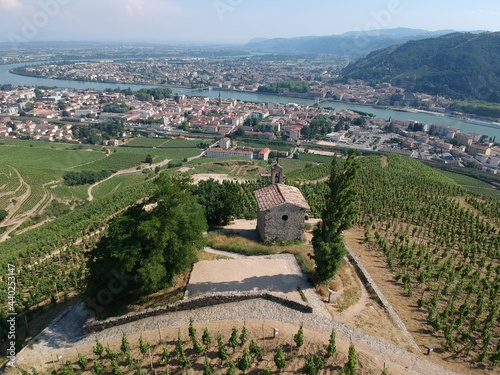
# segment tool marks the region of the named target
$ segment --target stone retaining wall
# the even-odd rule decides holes
[[[230,292],[210,293],[180,301],[173,304],[156,308],[147,309],[139,312],[134,312],[118,317],[111,318],[101,321],[92,320],[84,325],[83,329],[86,334],[100,331],[109,328],[125,324],[149,317],[156,316],[172,312],[193,310],[204,307],[237,302],[254,299],[266,299],[280,304],[291,309],[306,313],[313,313],[312,307],[306,303],[289,299],[281,294],[271,292],[265,290],[254,292]]]
[[[378,300],[386,310],[390,316],[393,321],[402,332],[409,340],[412,344],[415,349],[420,350],[418,344],[416,343],[404,324],[384,296],[368,272],[361,263],[357,256],[347,244],[344,244],[348,252],[348,256],[354,265],[359,276],[365,283],[370,292],[376,294]]]

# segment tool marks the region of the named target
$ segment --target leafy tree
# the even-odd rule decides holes
[[[262,350],[254,339],[252,339],[250,344],[249,347],[250,354],[253,358],[257,358],[260,357]]]
[[[275,355],[274,356],[274,362],[279,372],[281,372],[286,366],[286,360],[282,349],[281,346],[279,346],[276,351]]]
[[[226,373],[226,375],[236,375],[236,365],[233,361],[229,361],[228,365],[228,369]]]
[[[147,202],[130,207],[125,213],[111,221],[107,232],[91,252],[88,263],[89,271],[87,293],[92,297],[97,295],[100,290],[106,289],[108,285],[117,285],[116,269],[129,276],[125,281],[121,292],[117,291],[118,296],[138,289],[144,293],[151,293],[170,285],[174,276],[190,267],[196,260],[197,251],[204,245],[203,233],[207,227],[202,207],[196,202],[196,198],[190,192],[190,186],[186,178],[169,177],[165,175],[156,179],[157,191]]]
[[[303,329],[302,325],[301,325],[297,333],[293,337],[293,338],[298,350],[304,343],[304,338]]]
[[[114,103],[112,104],[108,104],[103,107],[103,112],[114,113],[125,113],[129,111],[129,106],[123,103]]]
[[[336,352],[336,334],[335,329],[332,328],[328,344],[325,347],[327,357],[329,357],[333,356]]]
[[[122,339],[120,349],[124,354],[130,352],[130,345],[127,337],[124,332],[122,335]]]
[[[357,190],[354,184],[360,166],[354,152],[350,151],[346,160],[343,164],[335,157],[332,161],[330,177],[328,181],[329,191],[325,197],[326,201],[325,207],[322,212],[322,220],[314,231],[313,244],[314,253],[313,258],[316,264],[316,275],[320,281],[325,281],[331,278],[336,273],[345,253],[345,248],[341,235],[343,231],[351,227],[354,220],[358,212],[357,203]]]
[[[203,375],[212,375],[213,371],[213,370],[208,359],[205,359],[203,369]]]
[[[170,361],[171,355],[170,351],[169,350],[165,345],[162,350],[162,353],[161,357],[160,364],[164,365],[168,363]]]
[[[82,372],[85,371],[86,365],[87,367],[88,361],[86,357],[85,357],[80,353],[79,352],[77,363]]]
[[[351,341],[349,348],[348,357],[348,359],[343,368],[344,374],[347,375],[356,375],[357,371],[357,356],[354,345]]]
[[[238,369],[242,371],[244,374],[251,366],[252,358],[251,356],[248,348],[245,348],[242,356],[238,361],[236,365]]]
[[[104,366],[99,362],[101,361],[94,360],[93,363],[92,369],[92,373],[95,375],[103,375],[104,371]]]
[[[317,116],[310,122],[309,126],[304,126],[301,130],[301,134],[308,139],[313,138],[317,135],[321,135],[324,136],[332,131],[332,120],[327,115],[322,114]]]
[[[217,226],[222,225],[226,225],[230,222],[232,217],[237,215],[241,201],[240,196],[240,186],[237,184],[229,181],[225,181],[221,183],[212,179],[200,181],[196,188],[196,195],[198,198],[198,202],[205,208],[205,214],[208,224]]]
[[[385,362],[384,365],[384,367],[382,372],[381,375],[389,375],[389,373],[387,367],[385,366]]]
[[[247,326],[243,326],[242,331],[239,337],[239,342],[240,346],[244,346],[248,339],[248,333],[246,327]]]
[[[322,357],[316,354],[314,355],[310,355],[306,356],[306,361],[303,368],[303,372],[307,375],[316,375],[324,368],[324,364],[323,359]]]
[[[150,164],[154,163],[153,162],[153,157],[149,154],[148,154],[145,159],[145,163]]]
[[[104,351],[104,348],[100,341],[96,338],[95,341],[95,345],[93,348],[93,352],[97,357],[101,357]]]
[[[8,216],[8,212],[6,210],[2,209],[0,209],[0,221],[2,221]]]
[[[239,342],[238,337],[238,330],[236,327],[232,327],[232,332],[228,342],[228,346],[232,348],[234,354],[236,347],[237,347]]]
[[[222,339],[222,336],[219,334],[217,338],[218,347],[218,351],[217,355],[220,360],[221,364],[229,358],[229,355],[227,351],[227,348]]]
[[[203,331],[202,338],[202,342],[205,346],[207,350],[208,350],[211,344],[211,338],[209,330],[205,327]]]
[[[158,87],[154,88],[145,88],[141,89],[136,92],[134,92],[134,94],[137,100],[144,101],[150,101],[152,96],[154,100],[160,100],[171,97],[172,92],[170,88],[165,88]]]
[[[72,172],[68,172],[63,175],[63,179],[66,185],[71,186],[75,186],[88,184],[92,184],[96,182],[100,181],[110,176],[112,172],[108,170],[104,170],[100,171],[90,171]]]
[[[148,352],[150,348],[150,344],[142,339],[142,334],[139,339],[139,348],[142,355],[145,356]]]

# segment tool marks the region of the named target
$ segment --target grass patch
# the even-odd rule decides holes
[[[270,246],[258,243],[254,241],[244,238],[237,234],[232,234],[222,233],[218,231],[209,232],[207,242],[210,247],[220,250],[251,256],[276,254],[280,252],[275,250],[274,246]]]
[[[135,138],[127,142],[124,146],[125,147],[138,147],[149,148],[158,147],[167,142],[167,140],[163,138],[152,138],[138,137],[140,138]]]
[[[265,244],[242,236],[236,233],[228,233],[223,230],[208,232],[207,240],[208,246],[216,249],[245,255],[249,256],[268,255],[284,253],[290,253],[300,257],[306,270],[312,270],[314,267],[308,261],[308,253],[312,252],[311,246],[306,242],[296,242],[288,244]]]
[[[134,173],[130,174],[118,175],[100,184],[93,189],[92,194],[95,200],[104,197],[121,189],[141,183],[146,179],[145,173]]]
[[[332,157],[330,156],[320,155],[309,153],[302,153],[300,154],[299,155],[299,160],[302,161],[317,163],[321,164],[326,163],[331,163],[332,161]]]
[[[330,289],[340,292],[335,305],[336,309],[340,312],[347,310],[351,306],[357,303],[361,297],[361,285],[349,263],[343,261],[340,266],[335,278],[330,285]]]
[[[461,186],[476,193],[484,195],[488,197],[500,200],[500,191],[489,184],[473,177],[466,176],[462,174],[455,173],[448,171],[439,170],[439,172],[446,176]]]

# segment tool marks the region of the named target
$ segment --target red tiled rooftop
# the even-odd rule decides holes
[[[310,207],[298,188],[282,184],[274,184],[254,191],[254,194],[257,200],[259,211],[263,211],[284,203],[289,203],[303,208],[310,211]]]

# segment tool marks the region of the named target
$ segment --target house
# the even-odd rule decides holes
[[[270,152],[270,149],[266,147],[267,148],[262,149],[258,154],[258,159],[266,161],[268,160]]]
[[[258,206],[257,225],[257,229],[263,242],[302,240],[304,233],[304,226],[306,218],[306,211],[310,210],[310,207],[298,188],[286,185],[282,182],[284,181],[283,169],[279,164],[275,164],[271,170],[271,184],[260,189],[254,191]]]
[[[482,154],[486,156],[490,156],[491,152],[491,148],[485,146],[474,144],[473,144],[468,147],[468,153],[473,156],[477,155],[478,154]]]
[[[416,142],[415,141],[414,139],[410,138],[405,138],[402,142],[402,147],[408,149],[410,149],[414,147]]]
[[[208,150],[207,149],[206,155],[207,157],[212,158],[223,158],[238,157],[242,157],[250,159],[253,159],[253,152],[249,151],[231,150],[226,150],[219,148],[212,148]]]
[[[219,147],[222,149],[226,150],[231,148],[231,139],[227,137],[223,138],[219,141]]]

